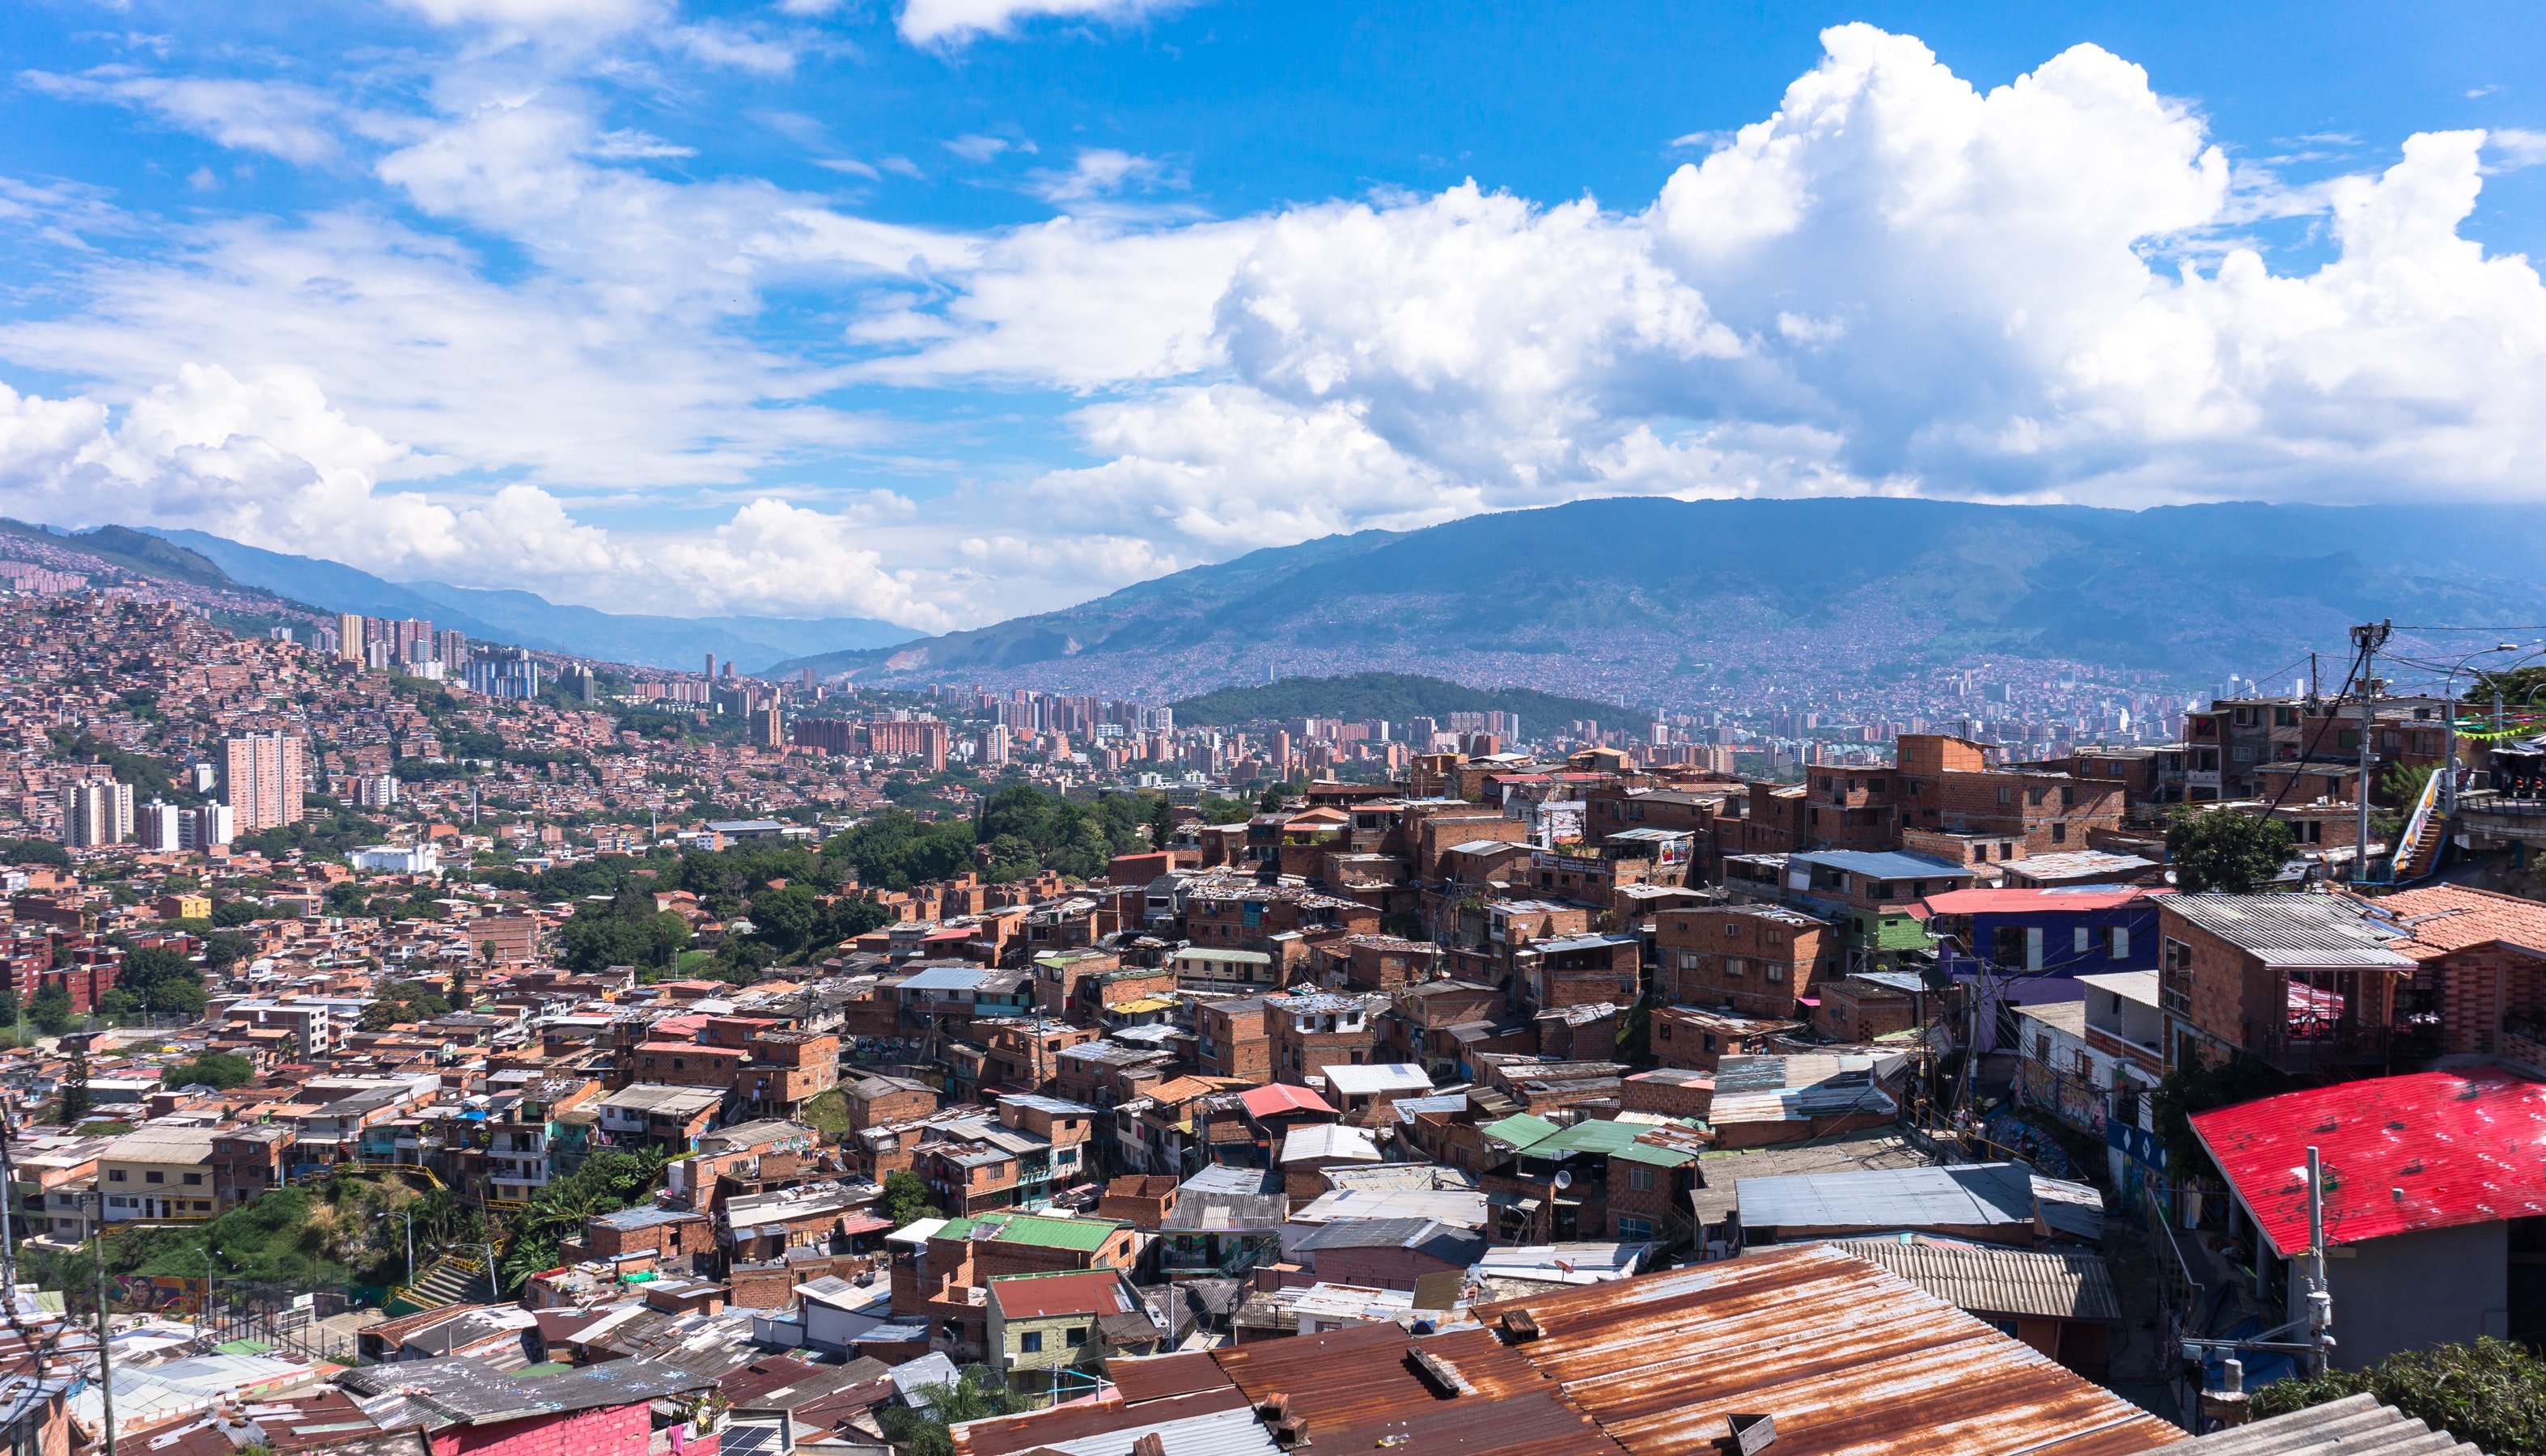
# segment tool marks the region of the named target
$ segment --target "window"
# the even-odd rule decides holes
[[[127,1181],[126,1169],[116,1168],[109,1170],[108,1176],[109,1181],[120,1183]]]
[[[1668,1041],[1672,1039],[1672,1026],[1668,1021],[1655,1022],[1655,1033],[1658,1040]]]
[[[1763,964],[1763,972],[1765,980],[1774,983],[1783,983],[1786,978],[1786,966],[1773,962],[1768,962]]]
[[[2187,944],[2170,938],[2163,942],[2163,968],[2168,972],[2188,972],[2192,966],[2192,948]]]
[[[1641,1164],[1631,1164],[1629,1171],[1629,1184],[1632,1189],[1639,1191],[1649,1191],[1653,1185],[1653,1169],[1649,1166]]]
[[[1977,844],[1973,846],[1971,858],[1974,863],[1985,863],[1988,858],[1988,846],[1984,844]]]
[[[2051,838],[2054,843],[2064,843],[2066,835],[2066,824],[2062,822],[2054,822],[2051,826]]]
[[[1729,979],[1740,979],[1743,977],[1745,968],[1742,958],[1728,957],[1724,962],[1725,969],[1724,974]]]
[[[1996,802],[2000,807],[2011,805],[2011,786],[2001,785],[1996,788]]]
[[[152,1184],[165,1183],[165,1173],[156,1169],[145,1172],[145,1182]]]
[[[2077,926],[2074,931],[2074,954],[2083,956],[2089,952],[2091,931],[2086,926]]]
[[[1678,953],[1678,965],[1680,970],[1693,972],[1701,970],[1703,966],[1703,957],[1701,953],[1685,950]]]
[[[2046,804],[2048,796],[2048,789],[2043,787],[2035,787],[2028,790],[2027,795],[2027,802],[2030,807],[2041,807]]]
[[[2051,1058],[2051,1039],[2047,1033],[2040,1033],[2036,1035],[2035,1060],[2048,1064]]]
[[[1623,1241],[1644,1241],[1654,1238],[1654,1224],[1648,1219],[1622,1217],[1618,1219],[1619,1238]]]
[[[1072,1348],[1083,1346],[1086,1341],[1087,1331],[1084,1327],[1073,1327],[1065,1331],[1065,1343]]]
[[[2127,927],[2113,927],[2110,932],[2110,957],[2116,961],[2128,959],[2130,954],[2130,933]],[[2116,1011],[2120,1010],[2117,997]]]
[[[1728,918],[1724,923],[1725,932],[1728,938],[1738,937],[1740,933],[1740,924],[1738,920]]]
[[[1023,1353],[1039,1353],[1042,1349],[1043,1336],[1041,1331],[1027,1331],[1019,1335],[1019,1350]]]
[[[204,1181],[204,1175],[199,1172],[188,1172],[183,1175],[183,1182],[188,1185],[201,1185]]]

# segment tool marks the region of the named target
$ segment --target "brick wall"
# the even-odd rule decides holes
[[[640,1403],[557,1415],[542,1415],[484,1425],[451,1427],[432,1436],[433,1456],[647,1456],[650,1437],[650,1409],[648,1403]],[[715,1444],[713,1437],[689,1444],[689,1450],[702,1456],[713,1456]]]
[[[1628,1075],[1620,1085],[1621,1110],[1652,1113],[1674,1118],[1690,1117],[1703,1121],[1710,1116],[1714,1088],[1712,1077],[1671,1071]]]
[[[1835,935],[1825,922],[1795,923],[1794,919],[1747,906],[1710,906],[1662,911],[1656,917],[1660,965],[1655,978],[1666,1000],[1684,1005],[1730,1006],[1742,1015],[1776,1017],[1792,1016],[1797,999],[1812,995],[1825,962],[1835,953]]]

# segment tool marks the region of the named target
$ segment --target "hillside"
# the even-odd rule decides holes
[[[1387,672],[1368,672],[1335,677],[1283,679],[1270,684],[1223,688],[1172,704],[1178,726],[1210,726],[1328,716],[1349,721],[1383,720],[1400,726],[1417,717],[1445,718],[1450,713],[1499,711],[1519,714],[1526,729],[1577,720],[1623,724],[1627,710],[1616,705],[1517,688],[1483,690],[1429,676]]]
[[[105,531],[149,544],[174,557],[191,557],[228,580],[285,595],[327,611],[396,618],[424,618],[476,639],[641,666],[697,669],[710,652],[745,671],[759,671],[774,659],[810,652],[890,645],[915,636],[905,628],[867,619],[682,618],[605,613],[592,608],[556,605],[527,591],[473,589],[427,581],[401,585],[334,561],[266,551],[198,531],[109,528],[78,539],[82,550]]]
[[[2338,647],[2349,623],[2527,623],[2546,610],[2546,508],[2533,506],[2322,507],[2223,504],[2131,511],[1873,498],[1701,501],[1634,498],[1478,516],[1411,533],[1369,532],[1267,551],[1141,584],[1079,606],[897,646],[786,661],[878,682],[995,680],[1172,699],[1234,683],[1390,669],[1483,685],[1519,684],[1596,701],[1692,702],[1756,677],[1833,686],[1885,680],[1932,664],[1985,658],[2154,670],[2194,684],[2274,671],[2314,647]]]

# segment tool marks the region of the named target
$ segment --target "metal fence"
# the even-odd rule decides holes
[[[326,1328],[322,1322],[366,1306],[364,1301],[344,1288],[307,1291],[289,1285],[224,1280],[216,1283],[199,1324],[205,1338],[215,1345],[241,1339],[257,1341],[302,1359],[343,1364],[360,1362],[358,1339],[352,1333]]]

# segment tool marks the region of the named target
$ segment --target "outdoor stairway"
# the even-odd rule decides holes
[[[2442,815],[2435,813],[2424,817],[2416,836],[2406,846],[2396,865],[2394,877],[2399,884],[2418,879],[2429,873],[2436,864],[2448,836],[2448,827]]]
[[[400,1313],[418,1313],[454,1305],[495,1303],[495,1293],[492,1281],[478,1258],[448,1254],[427,1268],[421,1278],[392,1294],[391,1304],[402,1308]]]

